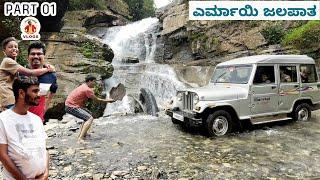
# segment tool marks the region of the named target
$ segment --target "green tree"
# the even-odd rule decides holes
[[[130,14],[133,18],[133,20],[140,20],[144,18],[151,17],[149,16],[154,16],[155,11],[155,7],[154,2],[153,0],[123,0],[128,4],[129,8]]]

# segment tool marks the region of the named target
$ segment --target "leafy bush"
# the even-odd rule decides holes
[[[154,16],[155,12],[155,8],[154,1],[152,0],[123,0],[128,4],[129,8],[130,14],[133,18],[133,20],[141,20],[141,19]]]
[[[20,23],[22,19],[20,17],[10,16],[2,16],[4,17],[0,17],[0,37],[1,41],[6,38],[10,36],[17,37],[17,38],[20,37],[21,32],[20,31]]]
[[[283,42],[286,45],[291,45],[299,49],[306,50],[311,48],[311,49],[315,50],[320,48],[320,21],[309,21],[308,23],[294,29],[284,37]]]
[[[106,9],[105,0],[71,0],[69,1],[70,7],[69,5],[69,10],[78,10],[93,9],[97,9],[99,10]]]
[[[268,43],[269,44],[279,44],[282,40],[283,36],[284,38],[285,33],[283,28],[279,25],[274,25],[272,26],[268,26],[263,29],[261,33]]]
[[[17,58],[17,62],[21,65],[25,67],[29,64],[28,60],[27,59],[28,56],[27,49],[24,45],[19,45],[19,54]]]
[[[87,58],[92,58],[94,53],[95,48],[95,44],[94,44],[90,42],[86,42],[82,44],[81,49],[82,54]]]

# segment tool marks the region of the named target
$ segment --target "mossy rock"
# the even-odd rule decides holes
[[[112,76],[113,74],[114,69],[112,65],[113,64],[107,64],[109,65],[99,66],[89,65],[83,68],[82,71],[82,72],[87,74],[91,73],[95,73],[100,75],[102,79],[106,79]]]

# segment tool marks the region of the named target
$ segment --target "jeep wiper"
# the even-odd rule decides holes
[[[227,73],[226,71],[224,72],[220,75],[218,76],[214,82],[214,86],[215,84],[218,80],[219,79]]]

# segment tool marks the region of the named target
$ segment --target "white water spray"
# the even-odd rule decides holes
[[[156,37],[154,33],[153,35],[147,32],[157,25],[159,19],[155,18],[147,18],[140,21],[124,26],[113,27],[108,29],[105,36],[103,41],[107,44],[113,49],[115,56],[113,62],[116,63],[127,57],[135,57],[142,61],[153,59],[154,58],[149,56],[153,54],[156,48]]]

